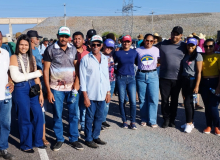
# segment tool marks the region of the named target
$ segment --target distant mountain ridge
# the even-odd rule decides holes
[[[173,27],[178,25],[183,27],[184,33],[183,33],[185,37],[193,32],[199,33],[203,33],[207,35],[212,36],[217,34],[217,30],[220,30],[220,13],[193,13],[189,14],[180,14],[158,15],[154,15],[154,31],[163,37],[170,38],[170,33]],[[98,16],[100,17],[94,16],[96,17],[67,17],[67,27],[69,27],[71,31],[71,34],[77,31],[82,31],[85,36],[88,29],[94,28],[100,36],[104,32],[110,31],[108,32],[113,32],[120,35],[123,33],[124,23],[124,17],[120,16]],[[50,17],[46,19],[46,20],[32,28],[31,29],[37,30],[39,34],[44,37],[51,38],[56,38],[57,30],[58,32],[59,27],[64,25],[64,17]],[[139,34],[152,33],[151,16],[133,16],[133,32],[132,36],[135,37]],[[22,33],[26,33],[29,29]]]

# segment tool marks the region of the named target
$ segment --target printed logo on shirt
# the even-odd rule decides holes
[[[192,62],[187,60],[186,62],[189,66]]]
[[[141,62],[145,65],[151,65],[152,64],[154,60],[153,56],[149,55],[145,55],[141,58]]]

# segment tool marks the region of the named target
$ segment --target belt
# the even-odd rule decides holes
[[[138,69],[138,71],[143,73],[152,72],[156,71],[158,69],[150,70],[142,70]]]

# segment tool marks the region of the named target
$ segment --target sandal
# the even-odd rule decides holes
[[[141,122],[141,126],[146,126],[146,122]]]
[[[157,128],[159,126],[156,124],[150,126],[153,128]]]
[[[46,140],[43,140],[44,145],[47,146],[51,144],[45,139]]]
[[[197,104],[195,106],[195,110],[198,110],[206,108]]]

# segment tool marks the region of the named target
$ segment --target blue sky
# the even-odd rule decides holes
[[[80,1],[72,0],[31,0],[11,0],[5,1],[1,0],[0,11],[0,17],[47,17],[64,16],[64,9],[63,4],[66,3],[66,8],[67,16],[121,16],[120,10],[121,10],[123,4],[123,0],[78,0]],[[162,14],[169,14],[192,13],[217,12],[220,12],[220,0],[159,0],[133,0],[135,6],[142,7],[135,10],[134,15],[148,15],[153,10],[157,15]],[[13,25],[13,33],[19,32],[32,27],[36,25]],[[8,25],[0,25],[0,30],[5,34],[9,32]]]

